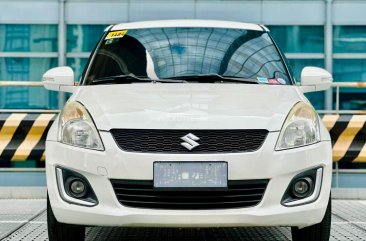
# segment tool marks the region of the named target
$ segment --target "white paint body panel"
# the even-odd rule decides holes
[[[155,84],[143,84],[121,85],[100,85],[79,87],[71,99],[81,102],[91,114],[99,130],[109,130],[115,128],[175,129],[267,129],[271,131],[279,131],[288,113],[295,103],[302,101],[307,101],[298,90],[297,86],[253,85],[249,84]]]
[[[331,174],[332,170],[331,155],[331,146],[329,141],[322,142],[306,147],[284,151],[274,152],[274,148],[278,137],[278,132],[270,133],[265,144],[260,150],[253,153],[209,155],[168,155],[128,153],[119,149],[109,132],[100,132],[106,149],[105,153],[64,145],[54,141],[47,141],[47,160],[46,164],[48,192],[55,215],[60,222],[77,224],[107,226],[175,227],[215,227],[238,226],[306,226],[318,223],[322,220],[328,201],[331,185]],[[271,180],[261,203],[255,207],[234,209],[184,211],[143,209],[124,207],[118,202],[109,179],[153,179],[153,164],[155,160],[178,161],[227,161],[229,167],[228,180],[241,179],[253,179],[270,178]],[[57,190],[55,171],[55,166],[61,166],[69,168],[80,173],[86,177],[92,186],[99,200],[99,204],[92,208],[69,204],[62,200]],[[301,206],[291,207],[286,207],[280,204],[283,195],[292,178],[301,172],[320,165],[324,167],[324,173],[320,196],[315,202]],[[107,170],[108,176],[102,175],[97,171],[100,166]]]
[[[106,150],[102,152],[69,146],[56,141],[58,120],[56,120],[49,132],[46,148],[47,185],[52,207],[58,220],[67,223],[90,225],[123,226],[184,227],[267,226],[307,226],[320,222],[325,212],[331,187],[332,153],[329,134],[321,123],[321,142],[313,145],[282,151],[274,151],[280,130],[288,112],[295,103],[306,100],[296,86],[281,86],[234,84],[132,84],[128,85],[114,85],[78,87],[71,99],[83,103],[94,119]],[[271,179],[261,204],[254,207],[237,209],[183,211],[142,209],[124,207],[117,201],[109,179],[133,179],[148,180],[153,178],[153,162],[158,160],[175,161],[227,161],[229,169],[228,180],[257,179]],[[212,129],[255,128],[267,128],[271,131],[262,147],[257,151],[248,153],[226,154],[164,154],[130,153],[119,149],[109,131],[111,128]],[[86,177],[92,186],[100,203],[94,207],[85,207],[66,203],[61,199],[57,189],[55,174],[55,166],[66,167],[80,173]],[[320,196],[316,202],[296,207],[286,207],[280,204],[283,195],[292,178],[301,172],[321,165],[324,169],[323,181]],[[106,172],[100,173],[101,168]]]
[[[321,68],[315,67],[304,67],[301,73],[301,86],[304,87],[309,87],[313,88],[313,91],[319,91],[326,90],[330,88],[333,81],[332,75],[327,71]]]
[[[74,74],[73,70],[69,67],[65,66],[61,67],[59,67],[53,68],[49,70],[43,75],[42,82],[45,88],[49,90],[60,91],[61,87],[74,86]]]
[[[121,23],[114,26],[110,31],[129,29],[152,28],[157,28],[180,27],[204,27],[211,28],[209,27],[220,28],[244,29],[250,30],[263,31],[262,27],[258,24],[246,23],[231,21],[206,20],[183,19],[181,20],[164,20],[146,21],[126,23]]]
[[[54,123],[48,134],[46,145],[46,169],[48,192],[52,208],[56,217],[59,222],[84,225],[114,226],[161,227],[218,227],[261,226],[293,226],[304,227],[320,222],[324,215],[330,195],[332,167],[332,150],[329,134],[323,124],[320,123],[321,141],[312,145],[281,151],[274,151],[282,125],[291,109],[298,101],[308,101],[297,86],[254,84],[241,84],[135,83],[133,84],[82,86],[76,87],[70,100],[82,103],[92,116],[104,146],[105,151],[95,151],[67,145],[57,142],[58,118]],[[228,180],[270,179],[269,183],[262,200],[257,206],[245,208],[210,210],[161,210],[132,208],[121,205],[118,201],[109,179],[153,180],[153,165],[154,161],[226,161],[228,165]],[[109,131],[114,128],[159,129],[266,129],[270,131],[261,148],[253,152],[224,154],[168,154],[134,153],[120,150]],[[58,190],[55,172],[57,166],[67,168],[82,174],[90,183],[99,201],[98,205],[91,208],[63,202]],[[301,172],[323,166],[323,178],[319,198],[311,203],[293,207],[286,207],[281,204],[281,200],[291,180]],[[121,24],[114,26],[113,30],[147,27],[191,26],[237,28],[244,28],[262,31],[259,25],[214,21],[197,21],[179,20]]]

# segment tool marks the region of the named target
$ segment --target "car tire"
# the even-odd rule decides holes
[[[307,227],[300,229],[296,227],[292,227],[291,229],[292,233],[292,240],[295,241],[329,241],[330,236],[331,224],[331,200],[330,198],[328,204],[327,209],[325,215],[323,219],[320,223]]]
[[[57,221],[52,210],[49,200],[48,195],[47,197],[47,223],[48,229],[49,241],[84,241],[85,239],[85,227],[83,226],[74,225],[61,223]]]

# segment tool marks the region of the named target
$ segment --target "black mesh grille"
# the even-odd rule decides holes
[[[253,130],[161,130],[139,129],[112,129],[111,132],[115,140],[120,148],[126,151],[133,152],[158,153],[226,153],[249,152],[259,149],[262,145],[269,131],[263,129]],[[201,144],[190,151],[181,145],[182,141],[181,137],[191,133],[200,138],[197,142]]]
[[[191,191],[155,190],[153,187],[153,181],[137,180],[111,180],[112,185],[116,194],[118,201],[125,206],[140,208],[163,209],[181,210],[182,209],[216,209],[239,208],[251,207],[256,205],[261,201],[268,183],[268,180],[244,180],[228,181],[228,190],[203,190]]]

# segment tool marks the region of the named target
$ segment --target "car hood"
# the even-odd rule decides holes
[[[307,101],[295,86],[286,86],[251,84],[187,84],[137,83],[131,84],[84,86],[79,86],[71,99],[78,101],[87,108],[99,130],[109,130],[115,128],[154,129],[265,129],[271,131],[276,131],[280,130],[289,111],[299,100]]]

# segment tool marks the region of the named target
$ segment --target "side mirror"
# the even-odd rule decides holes
[[[74,86],[74,74],[73,70],[69,67],[57,67],[49,70],[45,73],[44,74],[42,80],[43,85],[46,89],[51,90],[58,91],[73,92]]]
[[[304,67],[301,73],[301,88],[303,92],[307,92],[322,91],[326,90],[330,88],[333,81],[332,75],[327,71],[321,68],[315,67]]]

